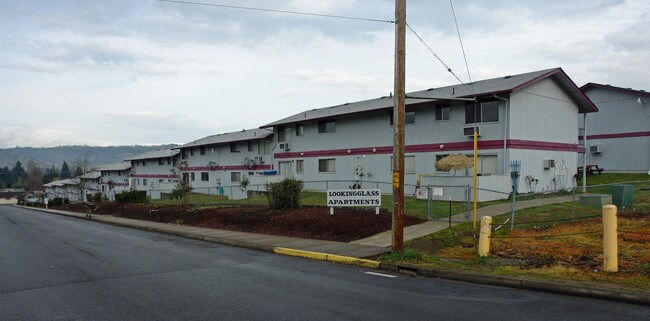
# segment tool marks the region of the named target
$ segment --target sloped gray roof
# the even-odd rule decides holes
[[[144,153],[124,160],[127,161],[137,160],[148,159],[153,159],[164,158],[173,157],[179,154],[181,152],[178,150],[167,149],[163,150],[157,150]]]
[[[577,104],[580,112],[593,112],[598,110],[593,104],[580,90],[561,68],[554,68],[478,81],[466,85],[461,84],[418,91],[406,94],[406,106],[422,103],[437,101],[447,101],[477,97],[482,97],[515,92],[549,77],[554,77]],[[283,119],[261,126],[262,129],[274,126],[350,114],[393,108],[394,98],[390,96],[384,97],[305,111]]]
[[[208,136],[185,144],[172,149],[178,149],[190,147],[212,145],[231,143],[235,142],[253,140],[257,140],[266,138],[273,135],[273,131],[265,129],[249,129],[251,130],[246,130],[235,132],[226,133]]]
[[[584,92],[596,88],[601,88],[603,89],[634,94],[646,97],[650,97],[650,92],[642,89],[636,89],[613,86],[608,84],[591,83],[591,82],[582,86],[581,89]]]
[[[78,184],[78,180],[76,179],[66,179],[62,180],[56,180],[46,184],[41,185],[44,187],[61,187],[65,185],[74,185]]]
[[[130,162],[119,162],[121,163],[116,163],[102,166],[97,169],[99,171],[123,171],[128,170],[132,167]]]
[[[81,176],[80,177],[80,178],[85,179],[97,179],[101,177],[101,172],[99,171],[91,171],[93,172],[89,172]]]

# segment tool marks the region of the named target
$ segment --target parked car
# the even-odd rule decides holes
[[[24,198],[25,205],[37,205],[42,203],[42,201],[40,198],[33,194],[26,194]]]

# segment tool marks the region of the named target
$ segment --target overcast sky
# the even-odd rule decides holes
[[[0,0],[0,147],[28,146],[41,147],[74,144],[103,145],[185,143],[208,135],[257,127],[305,110],[384,96],[393,91],[394,24],[388,23],[313,17],[144,0]],[[500,1],[455,0],[454,5],[472,79],[476,80],[561,66],[578,85],[593,82],[650,90],[650,1],[584,0]],[[468,79],[449,0],[408,0],[407,21],[464,82]],[[394,20],[394,0],[197,0],[206,3],[245,6],[387,20]],[[407,35],[407,92],[459,83],[410,31]]]

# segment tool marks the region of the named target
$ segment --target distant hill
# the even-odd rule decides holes
[[[43,148],[20,147],[0,149],[0,167],[9,167],[10,169],[15,165],[16,161],[20,161],[24,168],[29,160],[33,160],[39,167],[49,167],[53,165],[59,169],[64,161],[71,165],[76,164],[81,164],[86,157],[88,157],[89,165],[94,166],[119,162],[127,158],[151,151],[161,149],[165,149],[177,146],[172,144],[166,145],[144,146],[139,145],[129,146],[109,146],[105,147],[97,146],[79,146],[75,145],[71,146],[47,147]]]

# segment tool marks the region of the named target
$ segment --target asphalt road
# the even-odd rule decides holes
[[[421,279],[400,275],[393,277],[369,274],[370,270],[294,258],[124,228],[6,206],[0,206],[0,320],[474,320],[650,320],[650,307],[520,290],[439,280]]]

